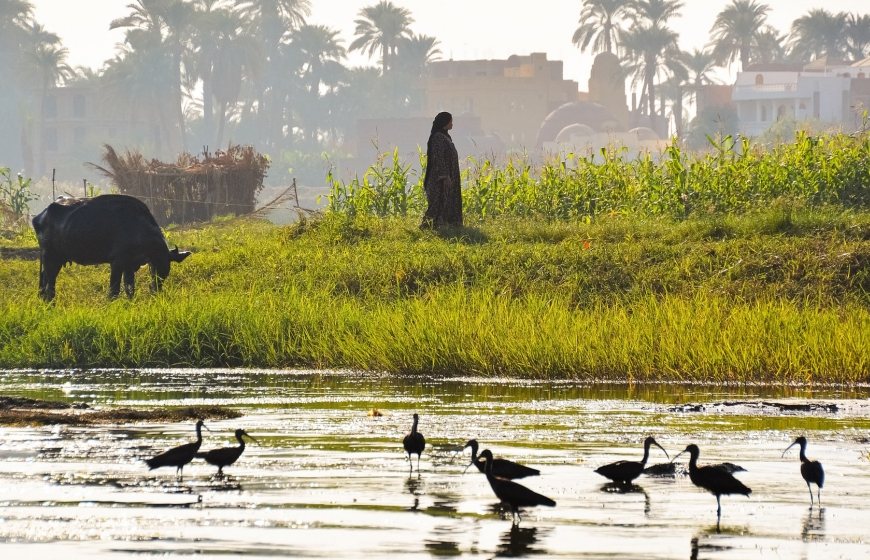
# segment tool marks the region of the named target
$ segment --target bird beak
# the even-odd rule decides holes
[[[686,452],[685,450],[679,453],[672,459],[669,461],[673,463],[676,459],[685,453]]]
[[[666,450],[660,445],[656,442],[655,445],[665,453],[666,457],[670,460],[670,458]]]
[[[781,456],[784,457],[785,453],[792,447],[798,443],[796,442],[794,442],[786,448],[783,452]]]
[[[473,463],[469,463],[463,471],[463,473],[464,475]]]
[[[208,431],[211,432],[210,428],[208,428],[208,426],[203,423],[202,426],[204,428]]]
[[[246,432],[244,432],[243,435],[248,437],[251,440],[259,444],[261,443],[255,438]]]

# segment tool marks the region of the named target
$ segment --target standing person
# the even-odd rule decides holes
[[[449,132],[453,126],[452,114],[442,111],[434,119],[427,145],[427,163],[424,178],[424,188],[427,196],[428,206],[421,227],[462,226],[463,221],[462,214],[461,184],[458,155]]]

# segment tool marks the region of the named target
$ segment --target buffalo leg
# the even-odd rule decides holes
[[[55,288],[57,275],[59,274],[62,265],[48,260],[42,263],[40,277],[40,297],[46,301],[52,301],[55,296]]]
[[[110,266],[110,275],[109,298],[114,299],[120,295],[120,287],[122,275],[124,271],[123,267],[120,264],[112,262]]]
[[[131,267],[124,270],[123,276],[125,292],[128,298],[133,298],[135,291],[135,277],[136,269]]]

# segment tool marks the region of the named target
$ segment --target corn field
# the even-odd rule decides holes
[[[466,158],[463,174],[463,203],[465,216],[482,220],[499,216],[568,220],[592,219],[599,214],[685,218],[693,214],[734,213],[763,207],[774,201],[784,200],[810,206],[833,205],[861,208],[870,206],[870,134],[812,136],[802,132],[791,142],[768,148],[752,143],[749,139],[726,137],[703,153],[687,152],[675,140],[658,158],[648,154],[633,160],[625,159],[623,150],[604,148],[595,154],[569,154],[562,160],[551,159],[538,165],[517,156],[501,164],[487,159]],[[394,153],[382,155],[361,178],[345,183],[329,175],[328,211],[350,215],[400,216],[421,215],[427,205],[420,172],[419,176]],[[420,167],[425,169],[425,154],[420,154]]]

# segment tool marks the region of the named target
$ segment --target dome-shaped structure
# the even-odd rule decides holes
[[[655,131],[648,127],[641,126],[630,129],[628,132],[636,135],[639,141],[655,141],[660,140],[659,136]]]
[[[575,123],[563,128],[557,135],[555,139],[556,143],[562,143],[569,142],[574,138],[579,138],[592,136],[595,132],[591,127],[585,124]]]
[[[600,104],[583,101],[566,103],[558,107],[547,116],[542,123],[537,136],[536,145],[540,147],[546,142],[555,141],[558,135],[565,127],[575,124],[584,124],[596,131],[602,131],[606,127],[611,131],[622,131],[611,127],[618,127],[618,120],[607,108]]]

